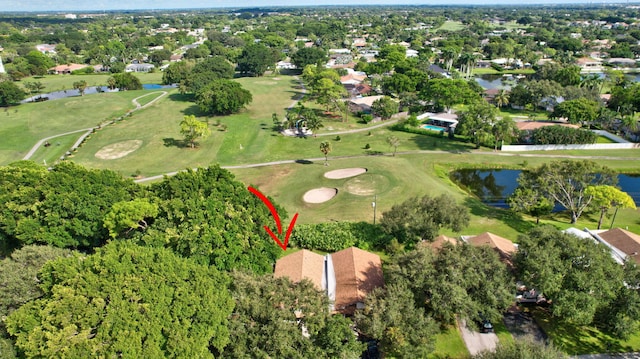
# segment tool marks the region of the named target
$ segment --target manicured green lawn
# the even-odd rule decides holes
[[[458,329],[456,326],[452,326],[436,335],[434,352],[427,357],[430,359],[465,359],[470,357],[469,353]]]
[[[445,21],[444,24],[434,31],[437,31],[435,32],[442,31],[457,31],[461,30],[465,28],[465,26],[462,22],[458,21]]]
[[[609,353],[636,352],[640,351],[640,333],[634,333],[629,340],[622,340],[600,330],[594,327],[584,326],[578,326],[562,323],[549,316],[545,311],[539,309],[534,311],[534,317],[537,322],[550,338],[555,346],[569,354],[574,355],[598,353]]]
[[[29,103],[9,108],[4,113],[0,112],[0,139],[0,166],[21,159],[34,144],[42,138],[80,129],[92,127],[107,120],[123,114],[134,107],[130,99],[141,95],[145,91],[132,91],[119,93],[106,93],[74,97],[37,103]]]
[[[616,143],[616,142],[604,136],[598,136],[597,139],[596,143]]]

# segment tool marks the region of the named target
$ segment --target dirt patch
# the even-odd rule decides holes
[[[308,191],[304,194],[303,199],[306,203],[322,203],[330,200],[336,196],[338,191],[337,188],[332,188],[322,187],[314,189]]]
[[[364,196],[371,196],[377,193],[380,193],[388,189],[389,185],[389,180],[385,177],[381,175],[377,174],[364,174],[364,175],[353,178],[347,181],[344,185],[345,190],[350,193],[355,195]]]
[[[122,158],[135,151],[142,145],[143,141],[139,140],[130,140],[112,144],[104,147],[99,150],[95,155],[96,158],[107,160]]]
[[[356,176],[367,172],[367,168],[345,168],[347,169],[342,169],[330,171],[325,173],[323,177],[330,179],[342,179]]]

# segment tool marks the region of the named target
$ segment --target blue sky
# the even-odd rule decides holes
[[[0,0],[0,12],[5,11],[80,11],[103,10],[169,9],[239,7],[287,6],[332,5],[372,5],[389,4],[398,5],[403,4],[440,5],[444,4],[455,5],[507,5],[514,4],[514,0],[386,0],[322,0],[318,1],[298,0],[272,0],[268,1],[260,0],[173,0],[94,0],[90,1],[80,0]],[[532,4],[551,4],[555,3],[576,4],[595,4],[612,3],[607,0],[595,0],[591,1],[579,0],[532,0],[525,3],[517,3],[521,5]]]

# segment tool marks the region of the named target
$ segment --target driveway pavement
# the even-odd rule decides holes
[[[498,336],[494,333],[481,333],[473,331],[467,328],[465,321],[461,321],[459,325],[463,340],[469,352],[472,356],[482,351],[489,350],[493,350],[496,348],[498,341]]]

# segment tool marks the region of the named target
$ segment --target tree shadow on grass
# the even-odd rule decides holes
[[[510,210],[498,208],[486,205],[476,198],[472,197],[467,197],[464,201],[464,205],[469,209],[471,214],[475,216],[497,220],[512,228],[520,233],[526,233],[535,227],[535,223],[524,220],[520,215]]]
[[[415,135],[409,139],[414,142],[420,150],[446,151],[453,153],[464,153],[469,152],[473,149],[473,145],[460,141],[450,139],[446,136],[442,137],[439,135],[435,136],[423,135]]]
[[[163,143],[165,147],[170,147],[185,148],[190,146],[186,141],[178,139],[170,138],[163,138]]]
[[[298,100],[302,98],[305,94],[304,92],[300,91],[286,91],[286,92],[294,94],[291,96],[291,100]]]
[[[193,105],[188,107],[183,110],[182,111],[183,114],[188,115],[193,115],[197,117],[206,116],[206,114],[202,112],[200,108],[196,105],[195,104]]]
[[[551,316],[547,310],[541,308],[537,308],[533,310],[535,320],[555,346],[572,355],[596,353],[623,353],[632,351],[634,349],[622,344],[621,341],[614,336],[590,326],[578,326],[565,323]]]
[[[169,95],[169,99],[173,101],[185,102],[189,102],[194,100],[194,98],[193,94],[186,93],[184,94],[177,93],[173,93]]]

